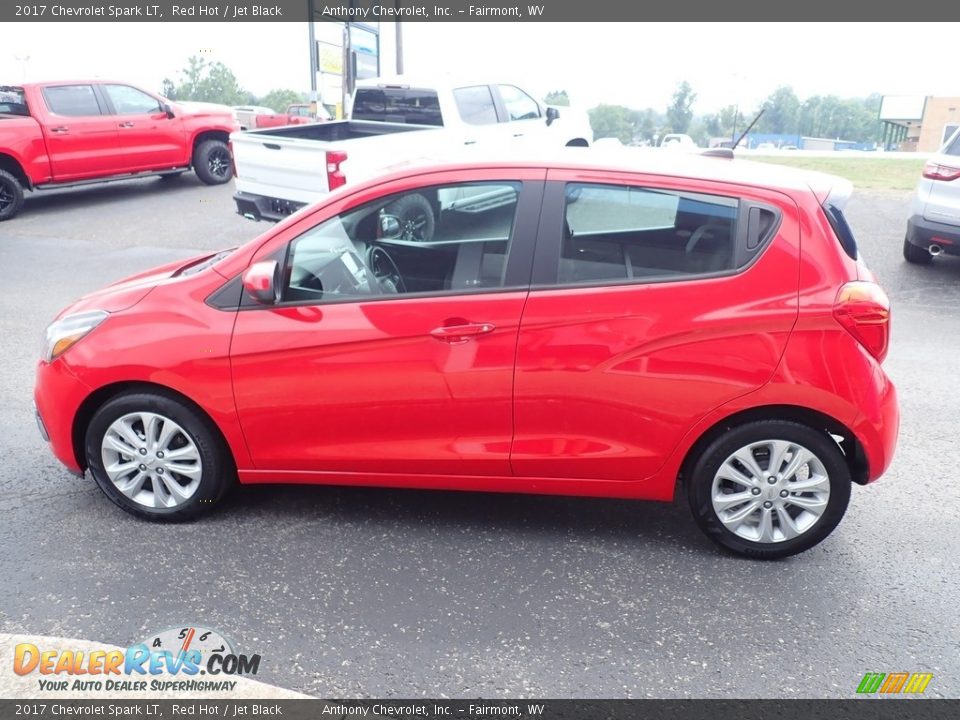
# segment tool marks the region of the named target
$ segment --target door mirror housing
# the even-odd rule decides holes
[[[547,107],[546,112],[546,125],[549,126],[556,120],[559,118],[560,114],[558,109],[554,107]]]
[[[171,106],[169,103],[163,102],[160,106],[161,111],[166,114],[167,119],[172,119],[176,116]]]
[[[280,279],[280,266],[276,260],[253,263],[243,275],[242,281],[245,292],[260,304],[273,305],[279,303],[281,286]]]

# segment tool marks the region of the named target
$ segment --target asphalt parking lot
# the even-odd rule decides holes
[[[124,514],[104,498],[91,480],[74,478],[58,465],[40,438],[31,413],[33,374],[44,326],[62,306],[86,291],[161,262],[243,242],[268,228],[234,215],[229,186],[206,187],[189,175],[168,185],[150,180],[31,197],[20,217],[0,225],[0,320],[4,359],[0,370],[0,631],[93,639],[124,646],[163,628],[194,622],[220,629],[243,651],[263,655],[260,680],[324,697],[851,697],[864,672],[933,672],[926,696],[960,697],[960,532],[960,452],[956,440],[960,408],[960,259],[942,258],[925,269],[906,265],[900,255],[908,195],[877,191],[855,195],[847,213],[868,261],[894,303],[893,343],[887,366],[903,401],[900,443],[893,467],[878,484],[855,489],[847,517],[829,539],[802,556],[772,564],[727,556],[699,534],[683,504],[322,487],[246,487],[233,494],[222,510],[195,523],[176,526],[149,525]]]

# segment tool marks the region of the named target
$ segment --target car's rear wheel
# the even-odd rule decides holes
[[[694,462],[688,485],[690,507],[697,522],[706,535],[721,545],[739,554],[762,559],[775,559],[793,555],[811,548],[828,536],[841,520],[849,502],[851,483],[850,472],[838,445],[829,434],[794,422],[775,420],[748,423],[731,429],[708,445]]]
[[[193,155],[193,167],[200,180],[206,184],[213,185],[223,184],[229,181],[233,175],[232,157],[229,148],[225,142],[218,140],[205,140],[197,145]]]
[[[913,244],[905,237],[903,248],[903,254],[906,261],[913,264],[929,264],[933,257],[928,250]]]
[[[135,393],[116,397],[103,405],[93,416],[87,430],[85,444],[87,464],[96,482],[111,501],[131,514],[151,520],[176,521],[191,518],[213,506],[233,484],[235,477],[233,466],[222,440],[207,418],[178,400],[157,393]]]
[[[15,216],[22,207],[24,200],[23,188],[19,180],[12,174],[4,170],[0,170],[0,221],[6,220]]]

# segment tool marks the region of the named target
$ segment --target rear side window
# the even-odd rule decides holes
[[[830,224],[840,244],[848,256],[852,259],[858,260],[858,250],[856,241],[851,229],[842,211],[839,206],[833,204],[828,201],[823,208]]]
[[[10,114],[15,115],[28,116],[29,114],[24,93],[22,88],[14,87],[0,87],[0,114]]]
[[[566,189],[563,236],[558,281],[563,284],[676,276],[685,279],[689,276],[716,273],[734,269],[736,232],[740,204],[738,199],[725,197],[638,187],[585,184],[569,184]]]
[[[960,156],[960,132],[956,132],[951,141],[947,143],[943,151],[944,154],[955,156]]]
[[[92,85],[66,85],[43,88],[43,94],[50,112],[58,115],[76,117],[101,115],[101,111]]]
[[[352,114],[352,119],[438,126],[443,125],[437,92],[430,90],[403,88],[360,88],[356,92]]]
[[[472,125],[481,125],[496,124],[498,120],[494,102],[488,85],[458,88],[453,91],[460,117],[465,122]]]

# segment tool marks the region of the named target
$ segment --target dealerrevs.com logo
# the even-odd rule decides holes
[[[216,630],[196,626],[166,629],[124,649],[106,649],[89,651],[41,648],[32,643],[21,643],[15,646],[13,669],[19,677],[38,673],[38,690],[43,691],[161,691],[166,692],[233,691],[237,683],[228,676],[257,675],[262,656],[236,653],[228,640]]]

